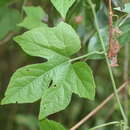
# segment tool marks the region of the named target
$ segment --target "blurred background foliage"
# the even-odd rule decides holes
[[[63,20],[59,14],[56,10],[52,5],[49,0],[11,0],[0,0],[0,99],[2,99],[10,78],[13,72],[15,72],[17,68],[30,64],[35,63],[39,63],[43,61],[43,59],[29,56],[23,52],[20,48],[13,40],[13,38],[15,35],[23,33],[26,30],[18,25],[26,15],[22,8],[25,4],[25,6],[38,6],[42,7],[45,12],[46,16],[42,21],[46,23],[51,27],[55,26],[57,23]],[[113,92],[108,72],[107,67],[103,58],[99,55],[94,55],[86,59],[87,63],[91,66],[94,74],[97,88],[96,89],[96,97],[94,101],[84,100],[86,99],[80,99],[77,95],[73,95],[71,103],[67,109],[63,111],[50,116],[47,118],[57,121],[61,123],[65,126],[69,128],[73,126],[77,122],[98,105],[109,95]],[[74,4],[70,9],[67,15],[66,22],[72,25],[80,37],[82,45],[82,50],[77,54],[80,55],[96,50],[101,50],[100,42],[97,35],[94,25],[94,21],[91,10],[86,0],[77,0]],[[0,130],[39,130],[39,123],[37,119],[38,115],[39,106],[39,102],[31,104],[23,104],[19,105],[15,104],[10,105],[0,106]],[[108,122],[121,119],[120,110],[114,98],[99,112],[82,126],[79,130],[86,130],[91,127]],[[122,47],[119,56],[119,67],[113,69],[114,74],[116,78],[116,82],[119,87],[124,81],[124,62],[125,56],[124,51],[125,51],[124,47],[126,43],[130,43],[130,17],[125,22],[120,28],[123,34],[119,39],[120,43]],[[92,0],[96,5],[96,10],[101,32],[104,40],[106,44],[106,48],[108,48],[108,5],[107,0]],[[114,17],[114,26],[117,26],[126,14],[118,11],[113,11],[117,16]],[[124,102],[124,97],[128,94],[122,91],[120,95],[122,102],[123,106],[128,105],[130,106],[130,98],[128,98],[128,103]],[[102,128],[99,130],[117,130],[120,128],[117,126],[109,126]],[[113,0],[113,7],[119,6],[123,7],[123,4],[118,0]],[[130,111],[127,111],[128,118],[130,124]],[[127,0],[123,0],[124,3],[130,2]],[[130,61],[130,57],[126,60]]]

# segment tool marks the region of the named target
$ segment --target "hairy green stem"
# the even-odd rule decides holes
[[[128,80],[129,64],[129,44],[127,43],[125,44],[124,55],[125,55],[124,62],[124,76],[123,74],[124,81]],[[128,88],[125,88],[124,97],[124,104],[125,112],[128,119]]]
[[[122,126],[123,123],[118,121],[114,121],[112,122],[111,122],[99,125],[95,127],[89,129],[89,130],[93,130],[103,127],[110,125],[121,124]]]
[[[125,123],[127,123],[127,118],[123,109],[122,105],[121,105],[117,90],[114,78],[113,74],[112,69],[109,63],[109,59],[108,59],[106,50],[102,36],[101,36],[98,22],[95,9],[95,5],[93,4],[91,0],[88,0],[88,2],[91,7],[95,22],[95,25],[99,38],[104,52],[106,61],[110,75],[112,83],[112,84],[116,98],[118,104],[123,118]]]
[[[85,58],[94,54],[104,54],[103,50],[102,52],[94,51],[92,52],[88,53],[84,55],[71,59],[70,62],[71,62]]]

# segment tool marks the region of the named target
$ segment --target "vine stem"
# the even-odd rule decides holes
[[[89,129],[89,130],[93,130],[103,127],[110,125],[121,124],[123,124],[123,122],[115,121],[111,122],[110,122],[99,125],[95,127]]]
[[[126,125],[127,123],[127,118],[124,111],[119,98],[116,86],[113,74],[112,69],[109,63],[109,58],[108,60],[106,49],[104,43],[104,42],[100,33],[99,25],[98,22],[95,9],[95,5],[93,4],[91,0],[88,0],[88,2],[92,10],[93,15],[95,20],[95,26],[100,40],[103,50],[105,53],[104,52],[106,61],[108,68],[109,72],[112,83],[112,84],[116,98],[118,104],[123,118],[125,123]]]
[[[82,59],[94,54],[104,54],[103,50],[102,52],[94,51],[89,53],[88,53],[84,55],[71,59],[70,62],[71,62]]]
[[[124,81],[127,80],[128,80],[129,64],[129,45],[127,42],[125,45],[124,53],[125,57],[124,62],[124,76],[123,74]],[[126,115],[128,118],[128,113],[127,115],[128,111],[128,88],[126,88],[124,92],[124,106]]]

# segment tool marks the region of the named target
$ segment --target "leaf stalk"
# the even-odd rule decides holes
[[[99,55],[104,54],[103,50],[102,52],[97,51],[93,51],[93,52],[88,53],[84,55],[71,59],[70,62],[73,62],[87,57],[95,54],[101,54]]]

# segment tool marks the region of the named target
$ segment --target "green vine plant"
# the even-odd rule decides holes
[[[81,50],[81,42],[78,35],[72,27],[66,21],[65,23],[66,15],[69,9],[74,3],[77,0],[51,0],[51,2],[63,18],[63,21],[58,23],[55,27],[50,27],[43,21],[46,19],[47,15],[41,7],[31,6],[24,6],[23,9],[26,14],[26,16],[22,22],[17,26],[23,27],[28,30],[21,35],[14,37],[14,41],[22,48],[24,52],[31,56],[40,57],[47,60],[46,62],[28,65],[17,70],[12,76],[7,89],[5,93],[5,96],[1,102],[2,105],[14,103],[32,103],[40,100],[40,108],[39,112],[40,128],[42,130],[68,130],[60,124],[54,121],[46,119],[48,116],[55,113],[65,109],[71,102],[71,98],[73,93],[78,95],[79,97],[84,98],[91,100],[94,100],[95,96],[96,87],[93,74],[91,67],[83,60],[89,57],[95,55],[101,56],[105,58],[109,72],[116,99],[119,106],[123,121],[115,121],[100,125],[90,129],[92,130],[109,125],[119,124],[124,130],[128,128],[128,120],[126,115],[120,102],[119,97],[110,63],[107,52],[107,48],[101,33],[95,9],[95,4],[90,0],[87,1],[87,2],[91,9],[91,13],[93,14],[95,27],[99,40],[101,44],[101,51],[92,51],[77,57],[73,57]],[[115,9],[121,11],[120,7]],[[121,22],[117,25],[123,24],[121,19]],[[72,128],[71,130],[78,129],[76,128]]]

